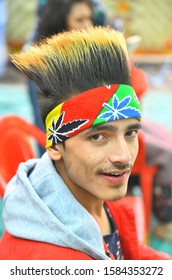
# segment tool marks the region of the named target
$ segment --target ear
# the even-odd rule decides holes
[[[54,145],[56,146],[52,146],[47,149],[48,154],[52,160],[57,161],[59,161],[62,157],[62,153],[60,145]]]

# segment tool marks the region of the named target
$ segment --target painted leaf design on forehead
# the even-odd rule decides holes
[[[52,141],[52,145],[54,145],[65,140],[70,137],[66,134],[69,134],[74,131],[79,129],[82,126],[88,122],[90,120],[81,120],[83,119],[78,120],[74,120],[63,124],[63,123],[65,112],[62,112],[56,122],[55,122],[53,117],[52,124],[52,128],[48,128],[48,129],[50,132],[50,134],[47,140]]]

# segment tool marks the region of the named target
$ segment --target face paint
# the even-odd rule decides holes
[[[92,126],[98,125],[103,123],[110,122],[115,120],[131,118],[135,118],[141,121],[142,116],[141,113],[141,107],[138,99],[132,87],[127,85],[121,84],[114,85],[108,85],[92,89],[81,93],[62,103],[56,107],[47,115],[46,122],[46,148],[56,144],[63,141]]]

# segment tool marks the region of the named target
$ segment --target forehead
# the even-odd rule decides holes
[[[80,16],[78,17],[82,16],[81,17],[86,14],[92,15],[92,10],[90,6],[88,4],[84,3],[76,3],[72,5],[70,12],[70,16],[77,16],[75,17]]]

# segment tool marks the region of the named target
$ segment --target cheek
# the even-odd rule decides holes
[[[77,171],[77,175],[79,171],[87,166],[89,166],[92,161],[92,157],[91,156],[87,151],[86,149],[78,149],[72,150],[71,148],[70,153],[66,153],[64,157],[63,156],[64,163],[66,167],[67,170],[73,170]]]
[[[128,154],[129,152],[131,164],[134,164],[135,161],[138,153],[138,142],[137,138],[133,139],[129,139],[131,140],[127,142]]]
[[[138,140],[137,138],[135,142],[134,140],[134,144],[133,142],[131,149],[131,153],[132,161],[134,162],[135,161],[138,154],[139,148]]]

